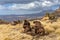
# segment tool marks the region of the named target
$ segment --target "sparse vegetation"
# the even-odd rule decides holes
[[[48,12],[46,12],[45,17],[49,17],[50,15],[50,13]]]
[[[47,13],[46,12],[45,17],[49,17],[49,20],[53,20],[57,18],[56,17],[54,13]]]

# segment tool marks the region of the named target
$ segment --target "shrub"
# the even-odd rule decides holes
[[[46,11],[45,17],[49,17],[50,14],[47,12]]]

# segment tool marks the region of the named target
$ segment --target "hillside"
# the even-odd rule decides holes
[[[42,24],[45,29],[45,31],[49,32],[49,35],[39,36],[41,37],[35,37],[25,33],[23,33],[23,24],[18,24],[14,26],[10,24],[4,24],[0,25],[0,40],[60,40],[60,24],[59,26],[60,22],[60,18],[58,18],[56,22],[54,22],[51,24],[50,22],[46,21],[39,20]],[[34,21],[30,21],[32,27],[32,25],[34,25],[32,22]],[[48,25],[47,26],[47,24],[48,24]],[[34,37],[34,38],[33,39],[33,37]]]
[[[24,22],[22,20],[22,23],[17,23],[17,25],[14,25],[9,23],[5,24],[6,22],[3,20],[4,21],[0,20],[0,21],[4,23],[0,24],[0,40],[60,40],[60,17],[57,18],[55,22],[52,18],[52,20],[49,19],[49,17],[54,17],[50,15],[51,16],[48,15],[46,16],[45,16],[40,20],[41,19],[33,20],[29,21],[31,25],[29,26],[33,27],[34,26],[33,22],[36,21],[42,22],[41,23],[43,26],[45,30],[45,32],[49,33],[49,34],[42,36],[38,35],[40,36],[36,35],[36,36],[29,35],[31,34],[24,33],[23,24]],[[13,16],[8,16],[10,17],[17,17],[15,15]],[[8,19],[9,18],[5,19],[8,20]],[[38,16],[37,13],[36,15]],[[39,12],[38,14],[40,14]],[[5,15],[4,17],[6,17]],[[21,17],[20,15],[19,17]],[[56,14],[57,14],[57,13],[56,12]],[[32,14],[31,15],[32,17]],[[25,16],[26,16],[26,15],[25,14]],[[54,16],[55,16],[55,15],[54,14]],[[14,18],[12,18],[12,19],[13,19]]]

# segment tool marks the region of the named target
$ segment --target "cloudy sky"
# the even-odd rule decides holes
[[[42,12],[44,10],[54,10],[58,8],[59,8],[60,4],[60,0],[0,0],[0,15],[4,15],[15,14],[25,14],[38,13]]]

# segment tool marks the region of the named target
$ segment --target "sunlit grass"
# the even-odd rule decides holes
[[[18,24],[14,26],[10,24],[3,24],[1,25],[0,26],[0,40],[32,40],[33,37],[30,35],[29,35],[22,33],[23,31],[23,24]],[[60,21],[59,21],[52,23],[45,21],[39,21],[41,22],[43,27],[44,27],[46,32],[50,33],[54,32],[52,33],[60,34],[60,22],[59,24]],[[30,20],[31,26],[32,27],[34,25],[32,20],[31,22]],[[60,36],[56,38],[58,39],[56,40],[60,40]]]

